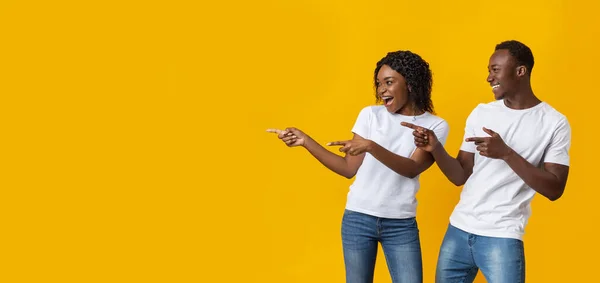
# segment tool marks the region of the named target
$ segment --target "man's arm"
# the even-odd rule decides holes
[[[539,168],[530,163],[508,146],[504,142],[498,134],[492,130],[484,127],[483,131],[490,135],[490,137],[477,137],[467,138],[466,141],[475,143],[477,151],[483,156],[504,160],[519,177],[531,188],[552,201],[559,199],[563,194],[567,181],[569,170],[569,166],[548,162],[544,162],[543,168]],[[570,136],[569,127],[564,127],[565,131],[550,148],[550,153],[555,159],[557,154],[566,155],[570,142]]]
[[[544,163],[543,169],[534,166],[525,159],[512,150],[504,159],[505,161],[520,178],[530,187],[547,198],[552,201],[559,199],[562,195],[566,186],[569,170],[569,166],[552,163]]]

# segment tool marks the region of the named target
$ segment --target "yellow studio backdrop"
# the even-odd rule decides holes
[[[340,229],[346,194],[352,181],[329,172],[301,148],[289,149],[265,128],[296,126],[320,142],[347,139],[360,109],[374,103],[372,75],[376,62],[390,50],[409,49],[425,57],[434,72],[433,100],[438,114],[449,122],[451,128],[447,148],[454,156],[462,139],[465,118],[476,104],[494,99],[486,80],[488,59],[497,43],[512,38],[531,46],[536,60],[532,78],[535,93],[567,116],[573,129],[571,174],[564,197],[553,203],[537,195],[525,238],[527,282],[593,282],[598,252],[596,225],[598,192],[597,185],[597,67],[600,63],[599,3],[595,1],[345,1],[21,1],[0,1],[0,111],[2,140],[0,182],[0,282],[344,282]],[[438,250],[451,213],[460,193],[435,166],[421,176],[418,213],[423,253],[425,282],[433,282]],[[391,282],[381,253],[376,266],[375,282]],[[486,282],[480,274],[475,282]]]

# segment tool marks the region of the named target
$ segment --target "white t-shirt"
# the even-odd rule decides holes
[[[463,142],[460,150],[475,153],[473,172],[465,184],[458,203],[450,218],[450,224],[467,232],[483,236],[522,239],[527,222],[531,214],[530,203],[536,192],[527,185],[503,160],[484,157],[477,152],[473,142]],[[571,135],[571,129],[566,117],[546,103],[542,102],[531,108],[520,110],[508,108],[502,99],[486,104],[479,104],[467,118],[464,137],[489,137],[481,128],[485,127],[498,133],[505,143],[517,153],[533,165],[540,167],[545,163],[554,163],[568,166]]]
[[[419,176],[412,179],[400,175],[367,153],[358,171],[354,182],[350,187],[347,199],[346,209],[379,217],[400,219],[414,217],[416,213],[417,202],[415,196],[419,188]],[[389,113],[384,106],[368,106],[361,111],[353,128],[352,132],[366,139],[370,139],[391,152],[404,157],[410,157],[416,149],[414,142],[413,130],[399,124],[403,122],[409,122],[433,130],[442,144],[446,141],[449,127],[446,121],[428,112],[417,116],[407,116]]]

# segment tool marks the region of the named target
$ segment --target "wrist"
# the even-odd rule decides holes
[[[516,155],[516,152],[510,148],[508,148],[507,151],[502,158],[505,161],[507,161]]]
[[[312,144],[316,143],[310,136],[306,135],[305,136],[303,139],[304,139],[304,143],[300,146],[307,148],[311,146],[312,146]]]
[[[372,152],[377,145],[376,143],[370,140],[367,140],[366,152],[371,153],[372,153]]]
[[[379,145],[375,142],[371,140],[367,140],[367,148],[366,146],[365,151],[372,154],[374,150],[377,150],[377,148]]]
[[[442,147],[438,141],[436,144],[432,146],[431,154],[433,155],[438,154],[442,151],[443,147],[443,145]]]
[[[441,146],[439,142],[436,142],[436,143],[432,145],[432,149],[431,152],[438,151],[441,149]]]

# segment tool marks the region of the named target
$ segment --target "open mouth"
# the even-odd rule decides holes
[[[497,89],[500,85],[501,84],[494,84],[490,87],[492,87],[492,91],[493,90]]]
[[[385,106],[390,106],[392,103],[394,98],[390,96],[385,96],[381,97],[383,101]]]

